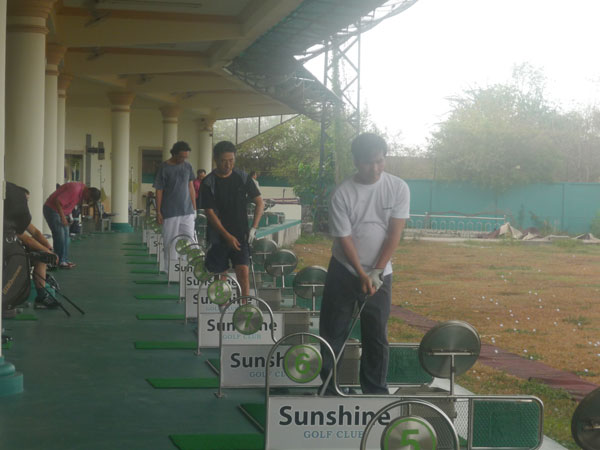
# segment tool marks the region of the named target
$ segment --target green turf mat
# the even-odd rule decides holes
[[[139,261],[135,260],[137,261],[127,261],[126,264],[131,264],[148,265],[155,265],[158,263],[155,261]]]
[[[361,340],[361,325],[360,318],[356,323],[354,327],[350,336],[351,339],[354,339]]]
[[[144,256],[151,256],[153,257],[155,255],[151,255],[144,252],[139,252],[137,253],[124,253],[123,256],[133,256],[137,257]],[[131,251],[130,249],[129,251]]]
[[[202,434],[198,435],[170,435],[169,437],[178,449],[183,450],[263,450],[265,445],[264,440],[264,436],[259,434]]]
[[[144,246],[147,245],[142,242],[125,242],[121,244],[125,246]]]
[[[242,411],[263,433],[266,425],[266,407],[264,403],[244,403],[239,406]]]
[[[191,341],[135,341],[134,345],[136,349],[197,349],[197,342]]]
[[[140,295],[135,295],[135,298],[139,300],[178,300],[179,296],[175,294],[138,294]]]
[[[185,315],[183,314],[137,314],[136,316],[138,320],[183,320],[185,319]]]
[[[151,386],[157,389],[191,389],[214,388],[218,388],[219,384],[219,380],[215,376],[210,378],[148,378],[146,379]]]
[[[137,284],[143,284],[162,285],[167,285],[169,281],[165,280],[134,280],[133,282]],[[176,282],[171,282],[174,283]]]
[[[206,361],[209,366],[213,370],[218,374],[220,371],[220,359],[218,358],[210,358],[206,360]]]
[[[8,318],[4,320],[15,320],[30,321],[34,321],[38,320],[37,316],[33,314],[28,314],[23,313],[19,314],[13,318]]]
[[[158,274],[161,272],[157,269],[134,269],[130,271],[130,273],[137,274]]]
[[[6,343],[3,343],[2,346],[2,350],[7,350],[11,348],[13,343],[14,342],[10,341]]]

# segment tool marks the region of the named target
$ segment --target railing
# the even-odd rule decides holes
[[[426,213],[424,214],[411,214],[410,219],[407,221],[406,228],[418,230],[430,230],[440,232],[490,232],[498,228],[506,222],[506,216],[501,217],[485,216],[456,215],[442,214],[432,214]]]

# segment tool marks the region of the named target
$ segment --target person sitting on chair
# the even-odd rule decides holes
[[[58,257],[54,252],[52,246],[44,236],[41,231],[34,226],[31,222],[31,216],[27,202],[29,198],[29,190],[9,182],[6,182],[6,197],[4,201],[4,227],[8,230],[14,230],[15,234],[29,253],[37,252],[54,256],[55,262],[58,265]],[[58,302],[51,296],[45,288],[47,264],[37,258],[32,261],[33,267],[33,271],[34,283],[37,293],[34,303],[35,309],[53,309],[59,306]]]

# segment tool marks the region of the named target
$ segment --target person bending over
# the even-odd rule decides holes
[[[88,187],[84,184],[80,182],[70,182],[62,185],[53,193],[47,199],[43,207],[43,215],[51,230],[53,241],[53,245],[59,258],[59,268],[68,269],[74,268],[75,264],[69,261],[68,257],[69,235],[69,224],[67,217],[77,205],[81,206],[83,203],[92,204],[93,208],[101,198],[101,191],[93,187]]]
[[[234,144],[228,141],[221,141],[214,146],[213,153],[216,168],[204,178],[201,189],[202,205],[206,213],[208,223],[207,232],[207,240],[209,247],[205,261],[206,269],[213,273],[224,273],[229,267],[229,262],[233,265],[243,296],[247,296],[250,292],[249,275],[249,263],[250,247],[255,237],[257,228],[263,213],[264,205],[260,192],[253,181],[245,172],[234,169],[236,153],[236,148]],[[252,227],[249,230],[248,223],[247,204],[250,200],[256,205]]]
[[[29,198],[29,190],[9,182],[6,182],[6,197],[4,201],[4,225],[5,231],[14,231],[16,236],[26,248],[28,252],[40,252],[44,254],[50,254],[54,256],[56,263],[58,263],[58,256],[54,253],[53,248],[41,231],[36,228],[31,222],[31,217],[27,202]],[[34,302],[35,309],[53,309],[59,306],[58,302],[52,297],[48,293],[45,288],[47,265],[43,261],[33,259],[33,279],[37,295]]]
[[[162,229],[165,261],[169,263],[178,257],[174,246],[169,250],[170,243],[177,235],[185,235],[195,242],[195,232],[194,223],[196,210],[195,199],[195,192],[193,182],[195,178],[191,164],[187,161],[191,150],[190,146],[184,141],[177,141],[170,151],[172,157],[160,165],[156,174],[153,186],[156,190],[157,210],[157,222],[163,225]]]
[[[386,381],[388,362],[387,321],[390,314],[392,269],[390,260],[399,243],[406,220],[409,216],[410,193],[407,184],[402,180],[384,171],[387,143],[380,137],[369,132],[356,137],[350,146],[357,172],[338,186],[330,198],[330,234],[334,239],[331,257],[325,283],[320,318],[320,334],[332,347],[337,356],[344,342],[356,307],[366,303],[361,315],[362,351],[360,369],[360,383],[364,394],[388,394]],[[322,348],[323,362],[321,377],[326,382],[333,365],[329,352]],[[335,394],[334,385],[328,384],[326,393]]]

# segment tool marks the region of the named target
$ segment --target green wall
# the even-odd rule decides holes
[[[600,208],[600,183],[571,183],[535,184],[512,189],[500,194],[466,183],[436,181],[430,180],[406,180],[411,190],[411,214],[422,214],[473,215],[496,217],[506,216],[513,225],[523,228],[539,225],[534,222],[532,214],[536,216],[542,221],[546,221],[557,230],[575,234],[588,232],[591,222]],[[483,220],[483,229],[494,229],[497,222]]]

